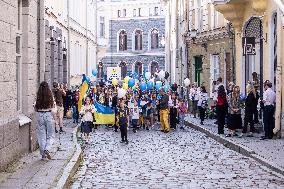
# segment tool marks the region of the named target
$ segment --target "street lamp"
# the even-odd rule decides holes
[[[191,40],[192,38],[194,45],[195,43],[195,42],[197,35],[197,30],[195,29],[193,29],[189,31],[189,37],[191,37]]]

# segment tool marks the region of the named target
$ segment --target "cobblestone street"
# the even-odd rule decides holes
[[[189,128],[185,131],[177,131],[166,134],[158,132],[157,130],[141,131],[135,134],[129,129],[129,145],[120,144],[120,133],[115,133],[101,127],[92,137],[92,142],[84,149],[84,158],[72,184],[71,188],[175,188],[259,188],[284,188],[284,177],[271,171],[253,160],[228,149],[215,141],[207,137],[203,134]]]

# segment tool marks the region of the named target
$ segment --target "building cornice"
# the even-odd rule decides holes
[[[220,27],[222,28],[217,28],[213,30],[208,30],[197,34],[195,41],[198,44],[205,43],[203,42],[209,41],[221,39],[230,37],[226,27]],[[192,42],[192,40],[191,38],[187,36],[186,38],[186,42],[188,43]]]

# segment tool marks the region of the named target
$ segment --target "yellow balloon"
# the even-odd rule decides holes
[[[118,84],[118,80],[115,78],[113,78],[112,81],[112,85],[117,86]]]
[[[127,83],[123,83],[123,89],[127,90],[128,88],[128,84]]]
[[[124,83],[128,83],[128,82],[130,79],[129,75],[128,77],[127,75],[124,79]]]

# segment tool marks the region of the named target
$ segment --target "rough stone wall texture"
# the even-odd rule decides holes
[[[194,57],[202,55],[203,56],[202,61],[202,63],[201,84],[203,81],[207,91],[209,91],[210,87],[210,55],[213,54],[219,54],[219,76],[216,77],[222,77],[224,80],[224,48],[226,52],[226,53],[230,53],[230,39],[228,38],[223,38],[219,39],[215,39],[210,41],[205,42],[207,43],[207,50],[199,44],[190,44],[189,49],[189,77],[191,81],[195,81],[194,74],[195,70],[194,63]]]
[[[165,56],[160,54],[166,50],[159,44],[159,49],[152,50],[148,50],[149,37],[149,33],[153,28],[158,29],[159,33],[159,42],[165,34],[165,18],[149,18],[147,19],[136,19],[113,21],[110,22],[110,37],[109,35],[110,42],[110,46],[107,51],[108,53],[114,55],[111,57],[110,55],[105,57],[101,60],[105,66],[116,66],[122,61],[126,62],[128,71],[131,71],[133,64],[137,61],[143,63],[143,68],[148,70],[148,65],[153,61],[158,62],[161,69],[164,69],[165,65]],[[132,51],[132,43],[134,43],[133,34],[137,28],[143,30],[142,41],[143,45],[142,46],[142,51]],[[127,33],[127,51],[122,51],[117,53],[117,41],[118,39],[117,35],[121,30],[125,30]]]
[[[20,113],[32,118],[33,110],[33,104],[34,102],[39,79],[38,74],[38,43],[37,39],[38,33],[37,16],[38,0],[23,1],[21,21],[22,29],[22,33],[21,37],[22,41],[21,54],[21,66],[19,67],[16,62],[16,38],[18,10],[18,5],[17,1],[8,1],[0,0],[0,68],[1,72],[0,79],[0,170],[3,170],[6,166],[20,155],[27,152],[27,140],[31,139],[36,140],[36,125],[34,124],[34,120],[29,124],[23,126],[19,126],[19,119],[18,114]],[[18,101],[18,91],[21,91],[21,101],[18,102],[22,105],[20,110],[18,111],[17,105]],[[32,141],[29,144],[30,149],[35,149],[37,143]],[[30,131],[19,134],[21,130]],[[20,72],[22,76],[21,80],[18,79],[19,75]],[[20,81],[19,85],[16,84]]]

